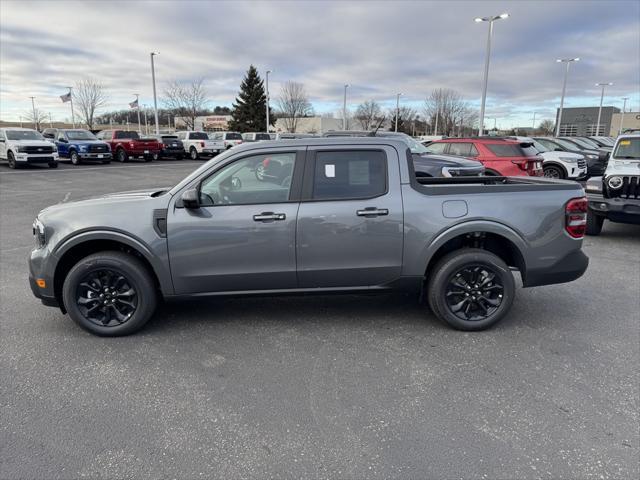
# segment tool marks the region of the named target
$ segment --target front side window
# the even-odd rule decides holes
[[[456,155],[466,157],[471,157],[471,150],[472,144],[464,142],[452,142],[449,149],[449,155]]]
[[[386,192],[386,156],[383,151],[375,150],[364,150],[360,151],[339,151],[317,152],[316,157],[312,199],[347,199],[370,198],[382,195]]]
[[[296,154],[292,153],[274,153],[255,155],[238,160],[225,166],[203,181],[200,188],[200,201],[203,206],[281,203],[288,201]]]

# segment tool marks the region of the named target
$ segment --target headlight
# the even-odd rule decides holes
[[[599,157],[598,155],[592,154],[586,154],[586,157],[590,159],[598,159]]]
[[[82,152],[86,152],[87,150],[87,146],[85,145],[80,145],[79,150]]]
[[[577,163],[578,159],[574,157],[559,157],[558,156],[559,160],[569,163]]]
[[[45,228],[44,224],[37,218],[36,218],[33,224],[33,234],[35,238],[36,242],[36,246],[39,248],[43,247],[46,243],[46,239]]]
[[[623,185],[623,181],[622,177],[617,176],[613,176],[608,179],[607,178],[607,183],[608,187],[614,190],[620,189]]]
[[[52,153],[57,153],[58,151],[57,146],[53,145],[52,144],[53,151],[52,149]]]

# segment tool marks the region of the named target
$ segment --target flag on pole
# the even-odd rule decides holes
[[[137,108],[138,108],[138,99],[137,99],[132,102],[129,103],[130,108],[134,109]]]
[[[69,102],[72,100],[71,93],[72,92],[67,92],[69,93],[60,96],[61,99],[63,103]]]

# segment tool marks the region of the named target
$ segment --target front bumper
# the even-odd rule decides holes
[[[561,259],[550,267],[542,269],[531,269],[527,270],[523,283],[523,287],[530,287],[570,282],[582,276],[588,267],[589,260],[582,250],[574,250]]]
[[[78,152],[79,157],[83,160],[93,160],[100,161],[111,160],[112,156],[111,152],[98,153],[86,152]]]
[[[603,216],[612,221],[622,223],[640,224],[640,199],[633,199],[617,197],[618,198],[605,198],[602,194],[587,193],[588,205],[590,210],[596,215]]]
[[[44,163],[50,163],[58,161],[58,153],[42,154],[38,154],[16,153],[15,158],[16,162],[27,163],[31,164]]]
[[[46,246],[43,248],[37,248],[31,251],[29,259],[29,285],[35,297],[41,300],[44,305],[59,307],[59,303],[55,296],[52,269],[49,265],[51,256]],[[38,280],[44,281],[44,288],[38,285]]]

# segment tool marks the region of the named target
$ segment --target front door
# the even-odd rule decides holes
[[[357,287],[382,285],[398,278],[401,272],[403,240],[403,215],[399,173],[398,157],[394,147],[377,146],[356,147],[333,146],[309,148],[308,163],[305,170],[302,202],[299,209],[297,230],[298,242],[298,280],[301,288]]]
[[[296,273],[295,241],[297,212],[299,204],[295,194],[297,179],[292,182],[295,173],[301,166],[305,151],[296,148],[276,153],[249,154],[221,166],[199,184],[201,207],[197,209],[175,208],[170,212],[167,223],[168,248],[173,281],[176,294],[283,289],[295,288],[297,284]]]

